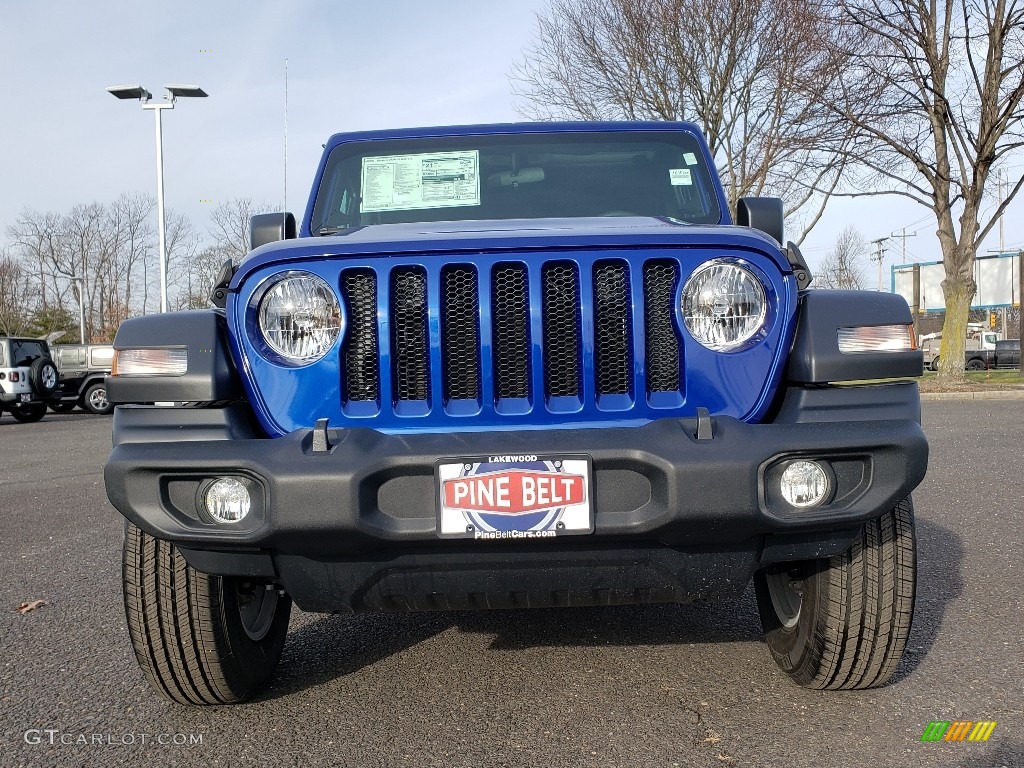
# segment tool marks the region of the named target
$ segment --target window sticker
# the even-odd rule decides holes
[[[685,163],[689,166],[696,165],[698,162],[696,155],[692,152],[688,152],[683,155]]]
[[[480,205],[479,150],[370,157],[362,158],[361,199],[360,212],[376,212]]]
[[[688,186],[692,185],[692,175],[690,169],[670,169],[670,181],[673,186],[680,185],[684,185]]]

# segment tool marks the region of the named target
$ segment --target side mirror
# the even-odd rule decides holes
[[[745,197],[737,200],[737,224],[750,227],[761,231],[776,240],[780,246],[784,243],[784,214],[783,203],[780,198],[764,197]]]
[[[292,213],[268,213],[253,215],[250,220],[250,248],[255,249],[266,244],[296,237],[296,222]]]

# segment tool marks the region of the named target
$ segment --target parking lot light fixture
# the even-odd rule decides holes
[[[84,279],[81,277],[73,277],[72,282],[78,298],[79,308],[80,343],[84,345],[85,341],[84,303]]]
[[[204,97],[208,96],[199,86],[168,84],[165,88],[164,100],[160,102],[153,102],[151,93],[141,85],[110,86],[106,90],[118,99],[138,99],[143,109],[153,110],[155,117],[156,156],[157,170],[157,194],[160,288],[160,313],[167,312],[167,264],[164,195],[163,169],[162,130],[161,112],[165,109],[173,109],[177,97]]]

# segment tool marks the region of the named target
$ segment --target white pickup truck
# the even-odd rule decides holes
[[[986,368],[986,356],[981,354],[973,354],[995,349],[995,342],[1001,339],[999,333],[995,331],[985,330],[982,324],[969,323],[968,327],[965,350],[965,367],[970,370],[978,370]],[[923,335],[920,340],[924,358],[924,365],[926,369],[934,371],[938,370],[942,332]]]

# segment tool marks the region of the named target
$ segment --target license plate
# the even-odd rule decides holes
[[[32,395],[29,393],[22,393],[20,397],[21,397],[21,402],[26,403],[31,402],[32,400]]]
[[[437,535],[446,538],[468,538],[484,540],[523,540],[592,533],[594,529],[591,489],[591,459],[588,455],[497,455],[442,459],[436,463]]]

